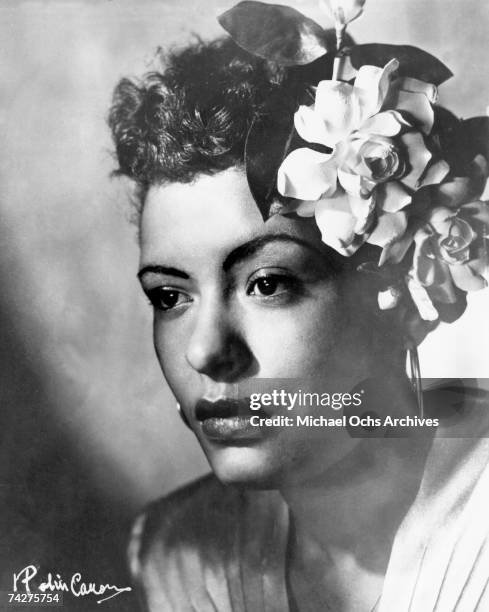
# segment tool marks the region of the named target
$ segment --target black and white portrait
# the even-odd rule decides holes
[[[67,611],[176,612],[484,612],[489,610],[489,353],[489,190],[489,85],[487,74],[489,11],[483,0],[285,0],[281,3],[225,0],[5,0],[0,7],[1,56],[0,69],[1,361],[0,609],[62,607]]]

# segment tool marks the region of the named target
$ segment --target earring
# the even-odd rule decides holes
[[[415,392],[418,406],[418,413],[421,419],[424,417],[424,405],[422,384],[418,352],[416,345],[412,344],[408,349],[410,368],[410,373],[411,383]]]
[[[190,425],[186,416],[181,407],[179,402],[176,402],[176,407],[179,415],[184,424],[190,429],[191,429]]]

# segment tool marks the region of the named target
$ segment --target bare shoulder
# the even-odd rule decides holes
[[[277,492],[250,490],[220,483],[212,474],[181,488],[148,506],[134,523],[128,551],[129,564],[135,587],[146,610],[181,610],[202,609],[193,607],[191,602],[208,602],[209,609],[224,610],[234,609],[228,598],[241,598],[244,587],[241,583],[243,576],[254,585],[244,590],[254,592],[262,580],[261,571],[269,561],[271,573],[279,573],[286,546],[288,525],[288,508]]]
[[[153,562],[163,555],[165,559],[183,549],[199,549],[203,551],[223,545],[223,535],[228,528],[236,525],[234,518],[246,504],[247,494],[237,488],[221,484],[213,475],[208,475],[182,487],[148,505],[134,523],[129,544],[129,560],[132,573],[136,576],[141,570],[141,565]]]
[[[243,609],[243,597],[263,597],[262,586],[264,573],[268,575],[270,584],[281,585],[274,590],[273,600],[283,598],[282,578],[288,530],[288,509],[284,501],[276,491],[247,490],[236,486],[222,484],[211,474],[194,482],[149,505],[135,521],[129,547],[129,563],[134,585],[145,610],[167,610],[184,611],[205,609],[220,610]],[[263,610],[256,601],[249,609]]]

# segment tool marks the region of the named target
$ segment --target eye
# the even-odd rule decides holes
[[[173,288],[158,287],[146,292],[151,304],[156,310],[167,311],[183,305],[192,301],[188,295],[178,290]]]
[[[247,294],[260,298],[266,299],[270,299],[288,296],[292,294],[298,294],[299,290],[297,281],[291,277],[285,275],[273,274],[266,274],[251,280],[247,290]]]

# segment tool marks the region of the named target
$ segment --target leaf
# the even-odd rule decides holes
[[[380,67],[384,67],[391,59],[395,58],[400,62],[399,73],[400,77],[409,77],[418,79],[438,86],[450,78],[453,74],[442,62],[432,55],[425,51],[416,47],[405,45],[370,44],[352,46],[351,53],[351,60],[354,67],[358,69],[364,65],[372,65]]]
[[[464,120],[460,120],[448,110],[436,105],[435,110],[435,122],[433,127],[432,134],[442,151],[441,155],[450,165],[452,176],[470,176],[470,166],[476,155],[483,155],[489,162],[489,117],[485,116],[474,117]]]
[[[280,5],[267,4],[255,1],[244,0],[218,17],[219,24],[229,33],[236,43],[248,52],[284,66],[306,65],[314,61],[326,53],[329,47],[323,28],[316,22],[291,7]]]
[[[478,154],[482,155],[489,161],[489,117],[485,116],[477,116],[462,121],[462,126],[466,135],[467,143],[470,148],[470,152],[472,159]]]
[[[289,150],[294,134],[294,127],[293,114],[295,110],[295,99],[293,98],[286,104],[282,104],[282,108],[272,104],[273,112],[256,117],[249,130],[245,148],[245,158],[247,178],[250,190],[264,219],[268,219],[271,201],[279,194],[276,190],[276,182],[278,169]]]
[[[475,155],[469,153],[467,146],[468,142],[465,134],[462,128],[462,123],[453,113],[441,106],[434,106],[434,124],[432,129],[431,136],[441,150],[441,157],[449,164],[452,174],[456,176],[464,176],[467,172],[467,166],[473,159]]]

